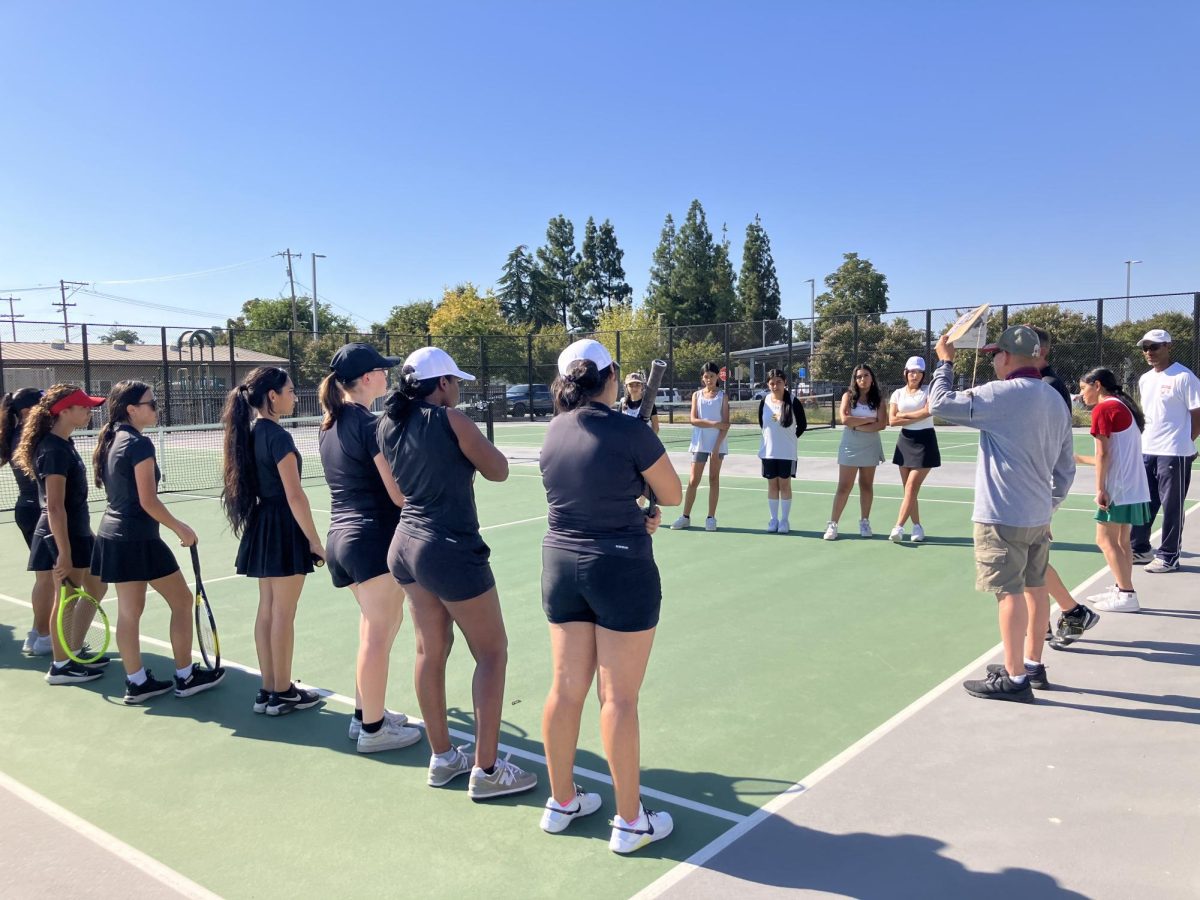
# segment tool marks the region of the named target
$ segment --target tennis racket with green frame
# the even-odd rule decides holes
[[[111,639],[111,626],[100,602],[93,597],[83,588],[66,579],[61,585],[55,625],[58,638],[68,657],[77,663],[88,665],[101,659],[108,647]],[[91,626],[102,630],[103,637],[97,646],[85,646],[85,638]]]
[[[219,669],[221,660],[219,637],[212,609],[202,582],[201,569],[197,545],[193,544],[190,549],[195,579],[195,593],[194,616],[197,639],[202,658],[206,666],[213,670]]]

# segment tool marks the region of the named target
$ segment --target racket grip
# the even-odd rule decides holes
[[[315,568],[320,568],[325,566],[325,559],[314,553],[311,553],[311,559],[312,563]]]

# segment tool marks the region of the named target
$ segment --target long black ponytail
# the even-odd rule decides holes
[[[150,386],[142,382],[134,380],[125,380],[115,384],[111,390],[107,399],[108,420],[99,434],[93,456],[94,481],[97,487],[104,487],[104,472],[109,451],[115,437],[115,425],[129,422],[129,406],[136,403],[150,390]]]
[[[36,405],[43,395],[41,391],[35,388],[22,388],[15,392],[5,393],[0,403],[0,467],[11,462],[13,454],[13,441],[20,428],[20,413]]]
[[[258,481],[252,443],[251,423],[255,410],[264,409],[273,413],[270,392],[281,393],[290,379],[286,370],[275,367],[259,367],[250,372],[244,381],[230,392],[221,419],[224,428],[223,455],[223,485],[221,503],[235,535],[241,534],[257,502]]]
[[[766,378],[767,382],[774,378],[778,378],[784,381],[785,385],[785,389],[782,401],[782,408],[780,414],[780,426],[786,429],[791,428],[794,422],[794,417],[792,407],[792,396],[790,390],[787,386],[787,374],[783,370],[775,368],[768,371]]]
[[[1133,417],[1139,431],[1144,431],[1145,423],[1144,414],[1136,402],[1123,389],[1112,370],[1102,367],[1097,367],[1086,373],[1082,378],[1085,383],[1092,384],[1099,384],[1101,388],[1106,394],[1117,397],[1128,409]]]

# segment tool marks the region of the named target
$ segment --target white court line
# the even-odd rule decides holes
[[[759,825],[797,796],[804,793],[845,765],[948,691],[966,676],[1003,651],[1003,644],[999,643],[982,654],[804,778],[775,797],[740,823],[722,834],[633,896],[632,900],[649,900],[660,896],[693,872],[703,867],[708,860]],[[1071,593],[1080,594],[1109,573],[1106,565],[1077,586]],[[1155,544],[1161,537],[1161,529],[1150,537]],[[1200,508],[1198,502],[1184,514],[1188,516]]]
[[[57,804],[0,771],[0,787],[15,795],[37,810],[80,835],[114,856],[183,896],[200,900],[220,900],[219,896],[181,874]]]
[[[642,794],[677,806],[735,823],[744,822],[746,816],[676,795],[651,788],[643,784],[640,789]],[[545,765],[546,756],[501,743],[498,748],[500,752]],[[354,710],[356,706],[354,698],[306,683],[305,686],[318,692],[321,696]],[[578,776],[612,786],[612,778],[604,773],[577,766],[573,770]],[[255,677],[261,677],[261,670],[222,658],[222,667],[237,670]],[[172,651],[171,643],[140,634],[141,643]],[[32,609],[31,603],[5,594],[0,593],[0,599],[21,606]],[[475,738],[473,734],[450,728],[449,733],[460,740],[473,742]],[[410,716],[410,721],[423,727],[424,723],[418,718]],[[201,659],[198,650],[192,650],[193,659]],[[91,627],[99,629],[101,626],[93,622]]]

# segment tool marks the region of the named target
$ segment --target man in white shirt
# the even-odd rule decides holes
[[[1163,329],[1151,329],[1138,344],[1152,369],[1139,378],[1140,403],[1146,419],[1142,440],[1143,459],[1149,480],[1151,521],[1148,525],[1134,527],[1131,532],[1131,544],[1135,563],[1147,563],[1144,570],[1153,574],[1177,571],[1183,524],[1185,499],[1190,485],[1192,463],[1197,455],[1195,441],[1200,432],[1200,379],[1187,368],[1171,359],[1171,335]],[[1156,555],[1151,549],[1150,536],[1154,520],[1160,508],[1163,513],[1162,541]]]

